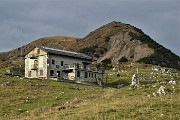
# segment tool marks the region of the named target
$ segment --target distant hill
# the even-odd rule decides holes
[[[0,53],[0,61],[14,60],[20,57],[21,55],[21,48],[22,50],[22,56],[26,55],[28,52],[36,46],[45,46],[55,48],[61,49],[65,49],[70,47],[75,43],[78,38],[71,37],[65,36],[53,36],[49,37],[46,37],[38,39],[26,45],[10,51],[6,52]]]
[[[98,58],[98,62],[100,62],[106,59],[110,59],[114,63],[125,60],[128,61],[137,62],[141,62],[149,64],[154,64],[162,66],[171,67],[176,68],[180,70],[180,58],[169,50],[164,47],[156,42],[147,35],[140,29],[128,24],[113,21],[113,22],[107,24],[89,33],[86,37],[82,38],[77,38],[62,36],[57,36],[41,38],[30,43],[29,44],[22,47],[24,56],[30,49],[31,49],[35,46],[41,45],[44,46],[55,48],[68,50],[80,52],[85,53],[94,57]],[[16,49],[8,52],[0,53],[0,61],[5,61],[11,59],[17,59],[20,55],[20,48]]]

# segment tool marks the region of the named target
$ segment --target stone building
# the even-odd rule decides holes
[[[96,81],[97,78],[102,78],[102,73],[96,70],[98,69],[91,67],[92,65],[92,57],[86,55],[81,53],[74,52],[56,49],[41,46],[37,46],[39,47],[36,47],[28,53],[25,57],[25,77],[30,78],[38,78],[49,79],[47,78],[58,80],[62,80],[81,81]]]

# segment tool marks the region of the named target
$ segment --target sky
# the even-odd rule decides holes
[[[25,45],[35,40],[43,37],[52,36],[71,36],[79,38],[83,38],[92,31],[96,29],[101,26],[113,21],[127,23],[139,28],[157,42],[162,45],[176,54],[180,56],[180,0],[0,0],[0,52],[8,51],[20,47],[21,45]]]

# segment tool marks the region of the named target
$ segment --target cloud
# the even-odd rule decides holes
[[[147,34],[149,35],[156,41],[177,54],[180,55],[179,49],[180,43],[180,2],[179,0],[132,0],[91,0],[45,0],[41,1],[33,0],[29,1],[19,0],[1,0],[0,9],[0,21],[0,51],[5,51],[20,47],[21,43],[26,44],[34,40],[44,36],[61,35],[71,36],[78,37],[85,37],[88,33],[109,22],[114,21],[118,21],[128,23],[141,29]]]

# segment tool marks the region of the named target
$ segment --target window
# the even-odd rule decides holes
[[[61,66],[64,66],[64,62],[62,60],[61,62]]]
[[[86,71],[85,73],[85,78],[89,77],[88,76],[88,73]]]
[[[38,60],[34,60],[34,64],[33,68],[36,69],[38,68]]]
[[[52,59],[52,64],[55,64],[55,60]]]
[[[50,64],[50,61],[48,57],[47,60],[47,64]]]
[[[77,71],[77,77],[80,77],[80,71]]]
[[[40,70],[40,76],[43,76],[43,70]]]
[[[95,73],[95,77],[96,79],[96,75]]]
[[[60,68],[60,66],[58,65],[56,65],[56,68]]]
[[[28,71],[28,77],[31,77],[31,71]]]
[[[92,74],[92,79],[93,77],[93,72]]]
[[[34,60],[34,63],[35,65],[38,64],[38,60]]]
[[[50,76],[54,76],[54,70],[50,70]]]
[[[91,74],[89,72],[89,77],[91,77]]]
[[[84,69],[88,68],[87,67],[85,63],[84,65]]]
[[[40,49],[37,49],[37,54],[40,54]]]
[[[77,69],[81,68],[80,67],[79,63],[77,63]]]

